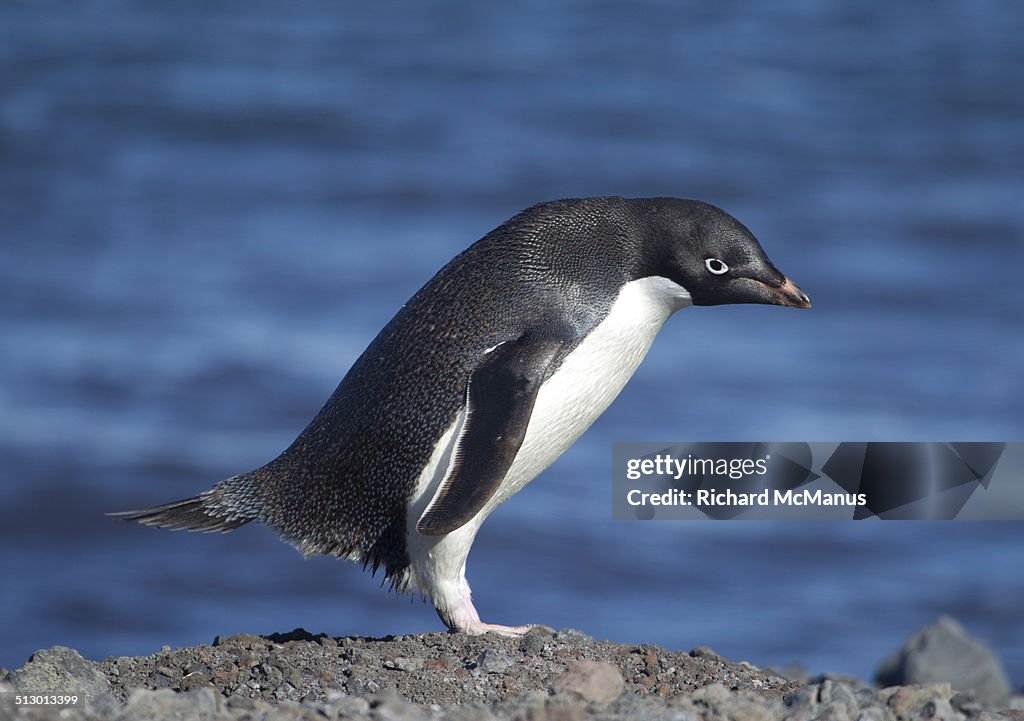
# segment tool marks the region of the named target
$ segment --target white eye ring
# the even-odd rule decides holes
[[[729,271],[729,266],[721,260],[716,258],[709,258],[705,260],[705,266],[710,273],[717,275],[722,275]]]

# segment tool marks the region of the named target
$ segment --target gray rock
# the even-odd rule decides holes
[[[483,673],[505,673],[514,665],[514,661],[508,654],[492,649],[486,649],[478,656],[477,666]]]
[[[876,696],[877,700],[883,702],[896,718],[902,721],[958,721],[963,717],[956,712],[950,704],[950,700],[953,696],[953,691],[948,683],[917,686],[890,687],[880,690]]]
[[[179,686],[182,691],[188,691],[196,688],[200,688],[210,686],[211,682],[211,678],[210,674],[201,672],[193,672],[182,677]]]
[[[708,647],[696,647],[690,651],[690,657],[707,659],[724,664],[728,664],[728,661]]]
[[[856,721],[892,721],[893,717],[891,713],[887,709],[876,706],[870,706],[866,708],[857,716]]]
[[[858,690],[844,681],[833,678],[825,678],[819,683],[810,683],[787,695],[783,701],[788,712],[786,717],[798,721],[804,719],[814,719],[818,721],[876,721],[867,717],[862,718],[861,707]]]
[[[445,710],[445,721],[493,721],[496,717],[486,706],[478,705],[470,706],[456,707]]]
[[[425,707],[410,702],[392,690],[389,689],[368,699],[369,706],[373,711],[373,717],[381,721],[417,721],[430,718],[429,710]]]
[[[283,701],[273,706],[272,712],[264,717],[266,719],[273,719],[273,721],[323,721],[323,716],[311,707],[307,707],[293,701]]]
[[[229,708],[249,711],[256,710],[258,701],[255,699],[249,697],[237,695],[232,695],[227,697],[226,703]]]
[[[4,719],[13,718],[15,714],[15,707],[13,694],[16,690],[13,685],[3,680],[0,680],[0,719]]]
[[[702,703],[712,708],[722,705],[728,702],[732,695],[728,689],[720,683],[713,683],[694,691],[691,697],[694,701]]]
[[[578,660],[569,663],[567,671],[552,681],[552,689],[557,693],[565,693],[577,695],[586,701],[606,705],[615,700],[624,690],[624,680],[618,667],[611,664],[587,660]]]
[[[105,675],[99,671],[94,663],[86,660],[74,649],[60,646],[55,646],[49,649],[41,650],[33,654],[25,665],[10,673],[9,680],[19,691],[64,694],[73,693],[81,693],[90,700],[110,692],[110,685]]]
[[[808,683],[815,684],[823,684],[826,682],[832,682],[846,687],[852,692],[856,693],[865,690],[874,690],[872,685],[861,679],[851,675],[831,673],[825,673],[804,680]]]
[[[99,694],[87,702],[87,708],[93,717],[101,719],[112,719],[117,717],[121,712],[123,705],[115,697],[110,694]]]
[[[822,703],[839,705],[844,709],[848,717],[854,719],[859,715],[859,705],[855,689],[845,683],[831,679],[824,679],[820,685],[819,698]]]
[[[968,634],[962,626],[949,617],[941,617],[916,633],[899,649],[883,661],[876,672],[876,680],[883,685],[950,683],[955,690],[973,692],[975,699],[984,705],[995,706],[1008,700],[1010,689],[1006,675],[997,658],[987,645]]]
[[[368,714],[370,708],[370,704],[365,698],[350,696],[336,691],[328,692],[325,706],[332,710],[335,715],[345,717],[360,716],[364,716]]]
[[[792,706],[784,707],[777,701],[766,702],[765,699],[732,690],[720,683],[713,683],[695,691],[688,699],[677,699],[676,702],[687,718],[696,720],[700,718],[727,719],[731,721],[772,721],[780,717],[783,710],[789,720],[796,721],[811,717],[811,713],[807,711],[802,713]],[[821,708],[815,708],[814,713],[819,713]],[[843,719],[833,719],[833,721],[843,721]]]
[[[580,630],[571,628],[565,628],[552,633],[552,638],[561,643],[567,643],[578,644],[590,642],[594,640],[592,637]]]
[[[553,634],[541,631],[537,629],[533,629],[521,638],[520,649],[524,654],[531,655],[541,654],[549,641],[553,640]]]
[[[129,696],[119,719],[138,721],[214,721],[223,715],[224,699],[211,688],[203,688],[184,693],[176,693],[168,688],[155,691],[135,690]]]
[[[407,672],[416,672],[423,668],[424,659],[420,658],[415,658],[397,657],[390,660],[385,660],[383,663],[384,668],[397,670]]]
[[[789,694],[784,699],[785,706],[795,709],[807,709],[819,704],[819,694],[820,690],[817,685],[805,685],[794,692]]]
[[[820,711],[817,711],[814,716],[815,721],[852,721],[845,706],[840,703],[831,703],[829,704],[824,704]]]

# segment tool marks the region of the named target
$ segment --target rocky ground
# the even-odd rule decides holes
[[[151,656],[111,658],[101,662],[86,661],[72,649],[59,647],[37,652],[24,666],[8,673],[0,669],[0,719],[266,719],[514,719],[523,721],[642,718],[688,721],[723,719],[750,721],[825,719],[832,721],[1024,721],[1024,696],[1012,696],[998,663],[986,648],[947,618],[921,631],[882,665],[887,682],[920,684],[879,688],[849,676],[793,679],[744,663],[733,663],[702,647],[687,653],[650,646],[597,641],[575,630],[534,630],[520,639],[438,633],[379,639],[318,637],[301,630],[282,635],[217,638],[209,645],[162,651]],[[70,708],[18,706],[16,691],[82,694],[88,700]],[[953,685],[932,677],[959,673]]]

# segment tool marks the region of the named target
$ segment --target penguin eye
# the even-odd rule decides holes
[[[705,265],[708,271],[716,275],[721,275],[728,272],[729,268],[727,264],[721,260],[716,258],[709,258],[705,260]]]

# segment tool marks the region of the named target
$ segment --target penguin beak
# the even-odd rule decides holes
[[[756,282],[764,287],[770,294],[772,303],[782,306],[806,309],[812,306],[810,299],[806,294],[787,277],[783,277],[784,282],[778,288],[758,280]]]

